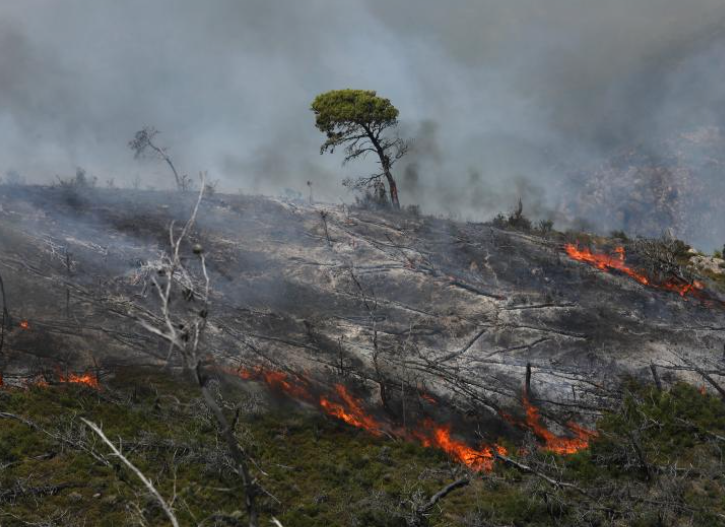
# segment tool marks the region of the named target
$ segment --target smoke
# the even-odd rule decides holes
[[[0,138],[1,172],[13,168],[34,182],[49,182],[55,174],[71,174],[81,165],[104,181],[113,177],[118,185],[141,176],[147,185],[171,186],[165,166],[152,160],[136,161],[125,145],[137,129],[150,124],[163,132],[159,139],[184,174],[206,169],[224,190],[279,193],[286,188],[307,195],[310,181],[316,199],[350,199],[340,180],[365,173],[373,159],[341,168],[339,156],[319,156],[320,136],[308,106],[317,92],[349,86],[376,90],[401,109],[401,133],[415,139],[411,155],[397,166],[403,203],[420,203],[425,211],[481,220],[513,206],[525,188],[535,214],[551,215],[559,197],[554,193],[568,171],[596,165],[620,148],[642,145],[653,159],[666,156],[662,140],[700,126],[722,126],[725,77],[723,21],[725,8],[719,0],[611,0],[603,3],[587,0],[472,0],[396,2],[385,0],[332,1],[194,0],[129,0],[122,2],[28,0],[0,5]]]

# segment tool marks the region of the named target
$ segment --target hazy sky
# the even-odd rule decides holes
[[[591,163],[619,146],[655,140],[674,128],[721,123],[725,81],[721,32],[725,5],[719,0],[210,0],[11,0],[0,3],[0,172],[14,167],[33,181],[50,181],[55,174],[68,175],[80,164],[102,180],[130,181],[138,174],[158,187],[172,183],[162,164],[135,160],[125,144],[139,127],[152,124],[164,133],[159,138],[183,171],[192,174],[204,168],[227,189],[273,193],[288,187],[306,193],[309,179],[317,197],[332,200],[346,193],[338,183],[343,176],[364,172],[365,166],[353,165],[343,171],[337,158],[318,155],[323,136],[314,127],[309,102],[321,91],[346,87],[375,89],[400,108],[403,133],[418,140],[407,167],[399,165],[402,202],[421,201],[429,211],[474,215],[502,206],[485,189],[526,185],[546,189],[564,166]],[[470,183],[479,184],[481,205],[471,201]]]

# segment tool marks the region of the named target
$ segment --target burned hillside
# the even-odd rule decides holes
[[[498,420],[502,412],[522,415],[521,400],[529,366],[530,392],[555,422],[576,419],[587,424],[626,375],[651,379],[653,364],[665,381],[684,377],[706,383],[686,362],[695,361],[707,371],[722,358],[725,311],[716,285],[703,277],[696,295],[640,282],[619,268],[573,259],[569,248],[587,244],[586,236],[551,234],[545,236],[408,214],[242,196],[218,195],[204,199],[190,243],[203,245],[213,288],[207,349],[208,360],[226,371],[263,367],[331,386],[338,378],[350,379],[358,396],[402,420],[407,397],[422,405],[420,393],[442,398],[457,411],[482,421]],[[153,310],[154,294],[149,277],[168,242],[169,224],[183,222],[193,203],[193,195],[106,189],[82,191],[40,187],[3,187],[0,261],[7,311],[2,369],[5,384],[21,384],[45,373],[51,382],[55,371],[98,371],[111,375],[118,364],[163,364],[167,354],[163,345],[139,329],[137,320]],[[609,241],[601,240],[600,251],[624,258]]]

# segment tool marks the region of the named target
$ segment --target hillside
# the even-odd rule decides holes
[[[630,421],[611,424],[629,394],[637,393],[632,384],[659,384],[663,401],[647,403],[653,413],[674,403],[678,418],[687,406],[708,405],[703,434],[721,434],[718,399],[678,385],[684,380],[715,392],[720,384],[725,306],[719,278],[711,273],[688,280],[646,278],[635,242],[567,233],[458,222],[414,214],[244,196],[212,195],[203,201],[182,258],[192,262],[196,251],[205,254],[212,290],[204,348],[206,369],[234,401],[261,401],[265,417],[248,428],[263,451],[273,430],[300,430],[301,442],[312,429],[317,441],[328,441],[330,422],[343,421],[362,430],[356,437],[348,427],[336,441],[356,452],[341,462],[341,480],[357,477],[361,456],[379,456],[378,449],[391,449],[399,464],[416,466],[414,472],[470,469],[476,474],[503,471],[503,478],[541,479],[526,457],[540,451],[556,456],[541,462],[548,472],[559,459],[585,459],[583,471],[600,469],[602,460],[590,457],[590,445],[602,444],[604,458],[629,454],[607,452],[611,435],[636,430],[656,458],[637,467],[652,479],[649,466],[670,467],[672,458],[660,458],[658,442],[684,432],[681,423],[651,436]],[[0,265],[6,308],[2,350],[2,409],[52,425],[78,411],[113,428],[128,440],[177,418],[195,428],[194,393],[180,386],[180,364],[163,343],[139,324],[158,316],[158,302],[151,279],[168,244],[170,224],[183,225],[193,208],[194,195],[98,188],[0,186]],[[305,511],[305,523],[291,512],[291,503],[309,504],[311,490],[298,482],[299,495],[289,496],[285,477],[273,476],[271,487],[284,498],[279,505],[264,505],[294,525],[328,525]],[[48,446],[15,447],[10,435],[1,462],[15,464],[25,457],[44,456]],[[529,525],[516,514],[498,516],[483,511],[479,525]],[[389,476],[398,497],[410,476],[398,471],[386,477],[375,464],[372,488]],[[170,441],[207,443],[215,434],[179,439],[180,430],[165,429]],[[691,449],[710,448],[710,441],[697,440],[676,454],[691,463]],[[690,503],[672,517],[711,518]],[[427,494],[451,479],[440,476],[422,484]],[[339,525],[388,525],[381,520],[347,519]],[[524,500],[525,486],[505,491],[511,500]],[[137,381],[139,370],[170,385]],[[196,503],[189,513],[214,512],[210,504]],[[525,507],[534,519],[541,495]],[[148,468],[168,479],[170,472],[152,463]],[[270,463],[285,464],[285,453],[275,452]],[[612,525],[633,519],[612,512]],[[458,513],[456,522],[472,511],[470,501]],[[496,499],[476,483],[469,490]],[[313,467],[304,477],[328,478]],[[3,482],[18,486],[22,471]],[[166,417],[164,400],[177,401]],[[618,500],[609,495],[602,498],[609,508]],[[159,423],[148,405],[160,407]],[[135,424],[130,414],[149,414]],[[522,456],[518,466],[502,460]],[[541,524],[554,521],[559,513],[551,513]],[[322,426],[313,416],[328,415]],[[442,515],[435,525],[453,521]],[[71,391],[79,383],[87,392]],[[686,416],[690,424],[703,416]]]

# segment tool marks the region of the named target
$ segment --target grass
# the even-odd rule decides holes
[[[0,525],[89,525],[107,526],[130,525],[168,525],[159,507],[148,496],[133,475],[113,459],[108,467],[81,450],[65,445],[62,438],[84,443],[105,455],[109,451],[80,421],[80,416],[101,424],[109,438],[122,445],[129,458],[156,483],[163,496],[175,496],[174,506],[183,525],[246,525],[239,480],[232,472],[214,425],[194,390],[178,380],[148,372],[126,372],[100,392],[73,385],[0,390],[0,408],[35,422],[57,437],[50,437],[16,420],[0,419]],[[270,494],[259,498],[264,526],[274,516],[286,526],[406,526],[404,515],[412,500],[424,500],[460,475],[461,470],[442,453],[416,444],[374,437],[296,405],[283,405],[270,409],[246,412],[235,430],[241,443],[257,460],[256,473]],[[652,485],[633,460],[628,438],[636,431],[640,447],[652,466],[673,462],[697,468],[718,460],[720,445],[712,436],[725,435],[725,410],[721,401],[682,384],[665,393],[633,385],[620,410],[604,416],[599,424],[600,436],[590,450],[565,458],[536,452],[521,460],[534,466],[544,462],[558,466],[557,476],[590,490],[630,484],[633,493]],[[585,500],[578,494],[548,486],[538,477],[498,464],[493,473],[476,476],[470,485],[447,496],[429,518],[429,526],[538,525],[573,525]],[[693,525],[715,525],[725,499],[722,478],[692,476],[682,481],[683,507],[679,514]],[[591,518],[591,525],[668,525],[647,503],[637,502],[627,513],[626,523],[598,523]],[[253,407],[247,395],[237,388],[223,387],[225,402]],[[617,506],[616,494],[602,498],[602,504]]]

